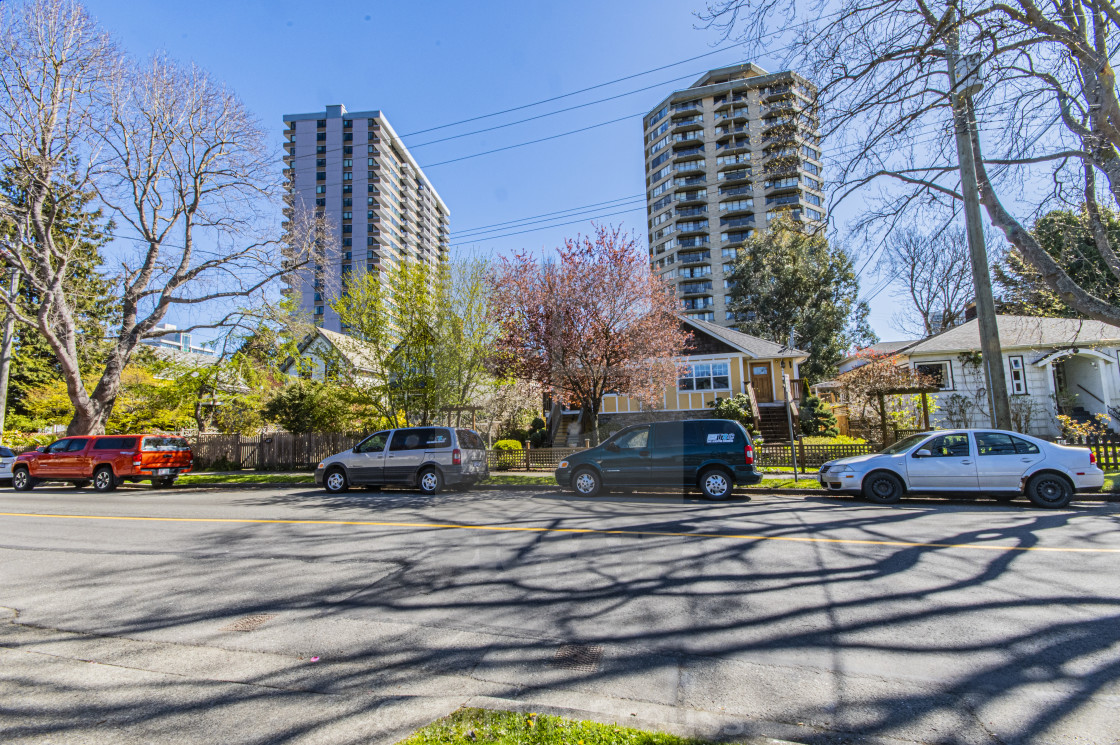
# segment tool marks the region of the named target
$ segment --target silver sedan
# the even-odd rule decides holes
[[[0,446],[0,481],[10,482],[13,476],[13,466],[17,455],[9,448]]]
[[[1075,493],[1097,491],[1103,486],[1104,476],[1089,448],[1058,445],[1023,434],[991,429],[963,429],[926,432],[903,439],[879,453],[838,459],[824,464],[820,470],[820,482],[828,491],[862,496],[869,501],[881,504],[895,503],[906,493],[988,495],[1005,502],[1025,494],[1038,507],[1063,507],[1069,503]]]

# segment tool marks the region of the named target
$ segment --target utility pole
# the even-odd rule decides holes
[[[6,404],[9,382],[14,333],[15,315],[8,311],[4,323],[2,341],[0,345],[0,445],[3,441],[4,429],[4,423],[6,416]],[[12,267],[8,291],[9,298],[14,301],[18,295],[19,275],[17,268]]]
[[[947,54],[951,104],[954,122],[967,235],[974,283],[976,308],[992,426],[1000,429],[1011,430],[1010,409],[981,216],[973,144],[973,128],[971,96],[981,88],[979,64],[979,56],[961,56],[959,49],[959,35],[955,26],[949,33]]]

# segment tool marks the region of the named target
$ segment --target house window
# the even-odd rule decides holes
[[[729,363],[725,362],[705,362],[688,365],[683,375],[679,378],[678,389],[682,391],[703,390],[730,390]]]
[[[1008,360],[1011,384],[1011,393],[1014,395],[1024,395],[1028,394],[1024,364],[1023,356],[1009,356]]]
[[[914,368],[918,373],[929,376],[936,380],[941,390],[954,390],[952,374],[952,367],[950,362],[945,361],[943,362],[929,362],[917,363]]]

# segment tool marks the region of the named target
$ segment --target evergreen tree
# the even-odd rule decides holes
[[[829,405],[824,402],[818,397],[810,394],[803,402],[800,409],[800,425],[803,435],[834,437],[839,436],[838,422]]]
[[[1079,212],[1064,210],[1051,211],[1035,222],[1032,233],[1038,242],[1061,266],[1078,285],[1098,298],[1113,305],[1120,305],[1120,288],[1096,246],[1086,212],[1083,207]],[[993,277],[999,292],[997,303],[999,312],[1013,315],[1079,317],[1078,313],[1065,303],[1043,280],[1040,273],[1013,247],[992,266]],[[1120,213],[1101,207],[1100,212],[1101,221],[1113,245],[1120,245]]]
[[[731,310],[736,314],[738,330],[782,344],[788,344],[792,332],[796,348],[809,352],[809,360],[800,367],[801,377],[810,383],[826,379],[834,374],[845,350],[859,337],[860,344],[873,335],[866,321],[867,310],[857,300],[859,286],[851,257],[841,248],[831,246],[822,232],[808,233],[787,219],[775,221],[766,232],[758,232],[748,240],[735,263],[731,276]]]

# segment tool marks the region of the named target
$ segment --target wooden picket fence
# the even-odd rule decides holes
[[[488,450],[488,464],[491,471],[553,471],[563,459],[575,453],[580,451],[584,448],[533,448],[520,450]]]
[[[796,454],[798,470],[802,472],[815,471],[826,462],[840,458],[876,452],[877,448],[870,443],[848,444],[808,444],[798,441],[794,447],[789,443],[766,443],[755,447],[756,466],[763,469],[793,469],[793,455]]]
[[[1106,435],[1104,436],[1092,436],[1065,440],[1066,444],[1088,447],[1095,454],[1098,467],[1107,471],[1111,470],[1120,469],[1120,435]]]
[[[313,469],[325,457],[351,448],[366,435],[360,434],[336,433],[320,433],[302,434],[276,433],[251,436],[203,433],[191,439],[195,470],[308,470]]]

